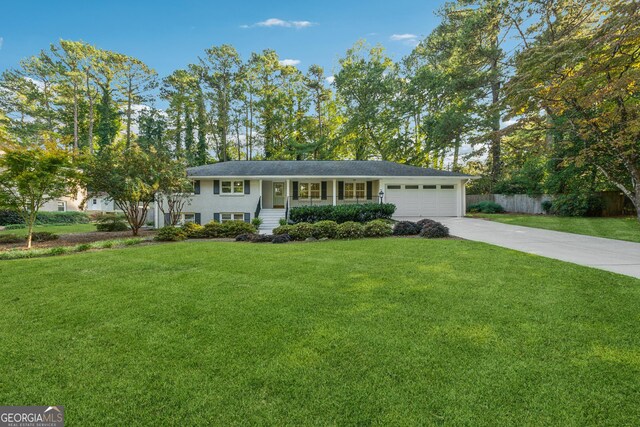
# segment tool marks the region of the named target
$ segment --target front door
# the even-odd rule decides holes
[[[273,182],[273,208],[285,208],[285,182]]]

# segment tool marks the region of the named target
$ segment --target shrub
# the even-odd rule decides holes
[[[227,221],[221,224],[221,231],[222,237],[226,237],[233,238],[241,234],[252,233],[252,234],[256,232],[256,228],[252,224],[241,221]]]
[[[124,246],[131,246],[139,244],[145,241],[141,238],[128,238],[123,241]]]
[[[223,232],[223,228],[221,223],[214,221],[212,221],[204,225],[204,231],[203,233],[204,237],[213,238],[223,237],[222,236]]]
[[[193,222],[187,222],[181,227],[184,232],[188,238],[201,238],[205,237],[205,227],[202,226]]]
[[[9,210],[0,210],[0,226],[3,226],[11,224],[24,224],[24,220],[22,218],[17,212]]]
[[[44,231],[40,231],[42,232],[36,232],[32,233],[32,241],[37,242],[42,242],[55,240],[59,238],[60,237],[56,234],[51,232]]]
[[[382,220],[374,220],[365,224],[363,228],[364,236],[367,237],[384,237],[392,235],[392,228],[386,221]]]
[[[272,242],[275,236],[267,234],[256,234],[258,235],[253,235],[253,239],[251,241],[255,243],[265,243]]]
[[[420,233],[421,227],[417,224],[413,222],[407,221],[400,221],[395,224],[393,228],[392,235],[416,235]]]
[[[36,220],[36,224],[72,224],[87,223],[91,221],[88,214],[84,212],[75,211],[57,212],[49,212],[43,211],[37,213]]]
[[[274,229],[273,232],[274,235],[289,234],[290,231],[292,227],[292,225],[280,225],[280,226]]]
[[[25,224],[10,224],[5,226],[5,230],[10,230],[23,229],[27,228]]]
[[[83,244],[82,244],[75,246],[74,250],[77,252],[81,252],[86,251],[91,249],[93,247],[89,244],[85,244],[87,243]]]
[[[363,237],[364,233],[364,227],[359,223],[351,221],[339,224],[337,228],[337,232],[336,237],[343,239],[355,239]]]
[[[313,224],[313,236],[317,239],[323,238],[327,238],[331,239],[336,237],[338,224],[334,221],[327,220],[323,220]]]
[[[286,243],[290,241],[291,239],[291,237],[287,234],[281,234],[273,237],[272,243],[277,244]]]
[[[279,221],[279,225],[282,226],[288,225],[288,222],[286,218],[280,218]]]
[[[11,244],[24,242],[26,240],[22,237],[18,236],[14,234],[3,234],[5,235],[0,235],[0,244]]]
[[[236,235],[235,241],[244,242],[252,241],[254,237],[254,235],[249,233],[244,233],[246,234],[241,234],[237,236]]]
[[[177,227],[171,226],[165,226],[160,228],[154,239],[158,241],[180,241],[185,240],[187,236],[185,232],[181,229]]]
[[[551,213],[553,208],[553,204],[552,201],[548,200],[546,200],[542,202],[541,206],[544,212],[547,214]]]
[[[129,228],[128,224],[126,223],[124,215],[120,214],[109,213],[107,214],[102,214],[95,216],[96,226],[97,231],[104,232],[110,232],[127,231]]]
[[[59,247],[54,247],[49,249],[48,252],[49,255],[62,255],[67,253],[71,251],[73,249],[72,248],[61,246],[57,246]],[[46,255],[44,252],[42,255]]]
[[[449,229],[442,224],[438,222],[433,222],[435,223],[429,224],[424,226],[419,235],[426,238],[443,238],[449,236]]]
[[[436,221],[431,219],[425,218],[416,222],[416,223],[420,228],[421,229],[428,225],[430,225],[438,222]]]
[[[309,237],[312,237],[314,232],[314,227],[311,223],[301,222],[293,225],[290,229],[288,233],[290,237],[294,240],[304,240]]]
[[[602,201],[598,196],[594,195],[574,193],[575,194],[563,194],[555,196],[552,204],[552,208],[551,212],[557,215],[562,216],[601,216],[603,205]]]
[[[376,219],[390,219],[395,211],[395,205],[391,204],[367,203],[363,204],[337,205],[302,206],[292,208],[290,212],[290,220],[295,223],[306,222],[313,223],[325,220],[331,220],[338,223],[342,223],[351,221],[364,223]]]
[[[495,213],[504,213],[505,211],[503,207],[497,203],[490,201],[482,201],[475,204],[468,206],[467,211],[473,213],[486,213],[490,214]]]
[[[262,225],[263,221],[263,219],[258,217],[254,217],[251,221],[251,224],[257,229]]]

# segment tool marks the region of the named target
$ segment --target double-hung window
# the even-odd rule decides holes
[[[221,181],[221,190],[222,194],[244,194],[244,181],[240,180],[236,180],[232,181]]]
[[[65,212],[66,210],[66,202],[62,201],[58,201],[57,204],[57,211],[61,212]]]
[[[344,199],[364,199],[366,196],[366,188],[364,182],[345,182],[344,187]]]
[[[195,222],[195,214],[193,213],[184,213],[182,223],[185,224],[191,222]]]
[[[298,195],[299,199],[321,199],[321,187],[319,182],[312,182],[310,183],[306,182],[304,183],[300,183],[298,189],[299,187],[299,193]]]
[[[236,221],[243,221],[244,219],[244,214],[242,213],[222,213],[221,212],[220,217],[221,222]]]

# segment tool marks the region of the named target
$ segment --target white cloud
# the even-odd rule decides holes
[[[390,40],[394,41],[403,42],[403,43],[408,45],[415,46],[418,44],[418,36],[414,34],[406,33],[402,34],[393,34],[390,38]]]
[[[1,50],[3,46],[4,38],[2,37],[0,37],[0,48]]]
[[[263,27],[276,27],[293,28],[300,29],[309,27],[315,25],[313,22],[305,20],[292,20],[290,21],[277,18],[270,18],[263,21],[258,22],[250,25],[246,24],[241,25],[240,28]]]
[[[301,61],[296,59],[284,59],[279,61],[280,65],[287,66],[295,66],[299,65]]]
[[[333,84],[335,80],[335,76],[332,75],[325,78],[325,79],[329,84]]]

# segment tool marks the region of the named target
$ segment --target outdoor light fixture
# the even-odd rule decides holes
[[[381,188],[378,194],[380,203],[381,204],[383,203],[383,199],[384,193],[382,189]]]

